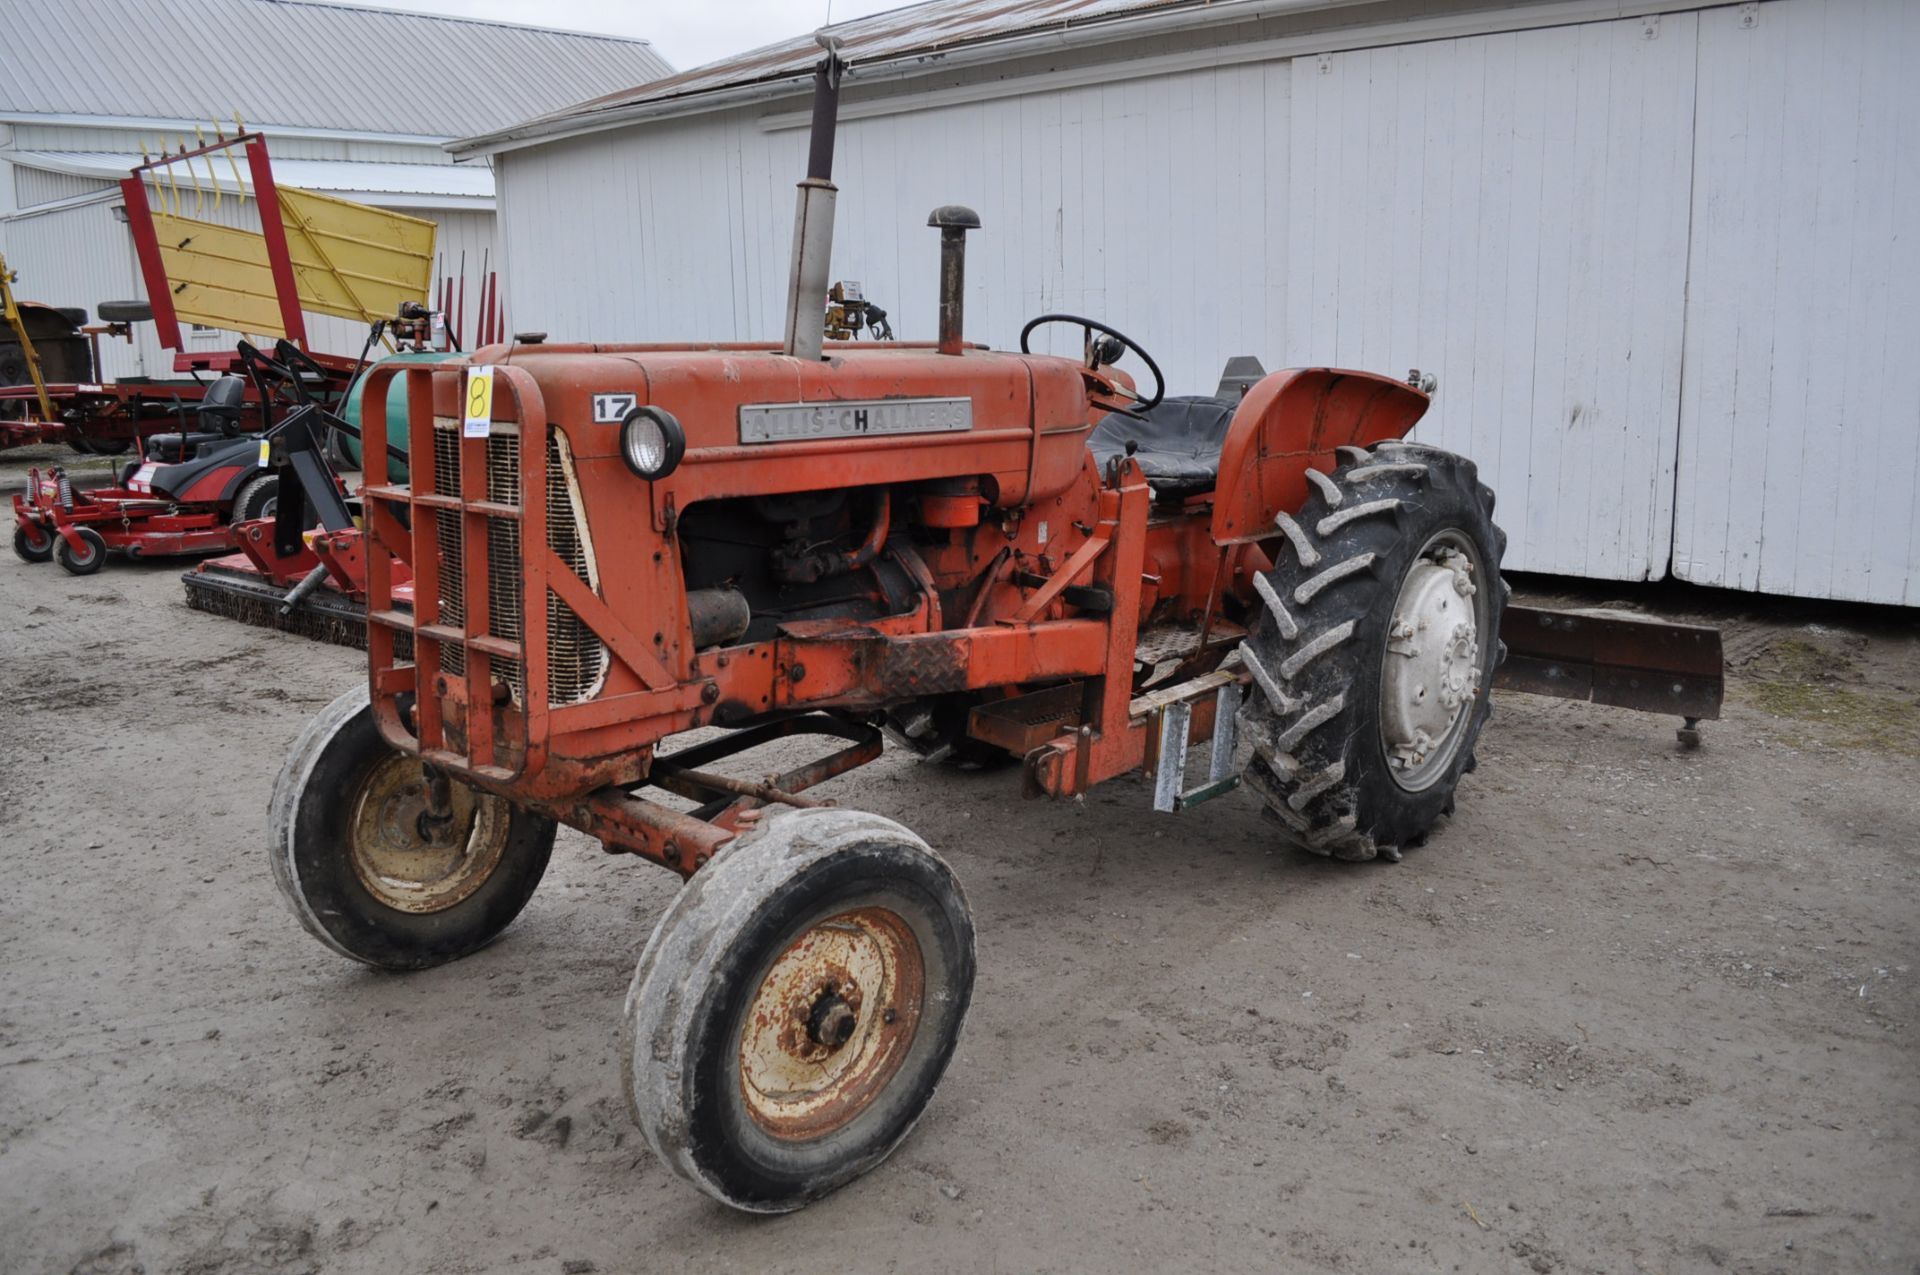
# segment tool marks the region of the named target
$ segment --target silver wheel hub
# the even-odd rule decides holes
[[[1471,710],[1480,688],[1480,639],[1472,558],[1460,549],[1438,541],[1425,550],[1403,580],[1390,621],[1380,687],[1380,730],[1388,759],[1397,782],[1411,790],[1427,787],[1448,767],[1460,745]]]

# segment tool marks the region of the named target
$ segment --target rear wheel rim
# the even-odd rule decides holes
[[[1449,774],[1465,742],[1482,681],[1481,647],[1490,639],[1484,561],[1469,535],[1450,527],[1431,536],[1403,576],[1389,620],[1381,667],[1379,725],[1381,746],[1394,782],[1408,792],[1424,791]]]
[[[809,925],[778,955],[748,1002],[739,1045],[740,1091],[745,1112],[757,1127],[777,1139],[804,1140],[832,1134],[856,1120],[883,1093],[908,1056],[925,1004],[925,958],[915,933],[902,916],[885,907],[869,906],[844,912]]]
[[[425,779],[417,759],[396,753],[378,762],[362,782],[348,829],[349,857],[359,881],[378,902],[399,911],[421,914],[443,911],[465,901],[491,877],[503,857],[510,831],[510,809],[504,799],[453,782],[449,786],[451,818],[440,824],[424,817],[429,814]]]

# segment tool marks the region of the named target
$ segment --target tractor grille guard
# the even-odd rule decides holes
[[[369,533],[378,543],[368,562],[368,639],[375,708],[386,735],[414,738],[423,759],[502,782],[539,769],[545,760],[528,741],[545,741],[550,712],[588,701],[601,690],[610,663],[606,645],[557,592],[570,584],[591,596],[599,580],[571,472],[571,454],[564,434],[548,422],[539,388],[525,371],[508,365],[495,367],[496,406],[511,405],[509,419],[497,415],[485,437],[464,437],[459,420],[433,412],[434,367],[376,369],[367,377],[365,437],[385,437],[386,385],[394,375],[406,375],[410,478],[407,486],[390,485],[385,448],[367,447],[365,491]],[[392,564],[396,558],[413,566],[412,613],[395,608]],[[398,696],[417,691],[413,723],[400,719]],[[524,446],[539,437],[546,446]]]
[[[548,594],[547,688],[549,705],[574,704],[592,697],[603,681],[607,666],[606,648],[563,601]],[[523,640],[525,599],[520,519],[486,516],[489,614],[485,632],[517,642]],[[571,453],[563,434],[549,426],[545,481],[547,498],[546,539],[559,558],[591,585],[599,584],[588,549],[589,541],[569,479]],[[432,509],[435,542],[443,565],[439,583],[439,610],[442,623],[465,628],[465,603],[463,514],[453,509]],[[520,505],[522,439],[518,424],[496,423],[485,443],[486,492],[489,503]],[[460,422],[448,417],[434,418],[433,488],[436,496],[460,496],[463,452]],[[525,708],[525,662],[516,660],[494,670],[508,685],[513,704]],[[455,676],[465,676],[465,647],[453,645],[440,648],[440,670]]]

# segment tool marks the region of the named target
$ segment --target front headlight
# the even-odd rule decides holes
[[[658,407],[640,406],[629,413],[622,424],[621,449],[627,465],[639,476],[651,481],[663,478],[673,472],[685,453],[685,436],[682,427],[672,414]]]

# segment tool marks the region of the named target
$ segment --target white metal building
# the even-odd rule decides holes
[[[1908,0],[1764,0],[1758,3],[1610,0],[940,0],[834,27],[851,61],[834,177],[841,188],[833,277],[860,279],[906,338],[933,335],[937,245],[924,217],[938,203],[965,202],[983,215],[969,255],[968,335],[1007,347],[1027,316],[1054,309],[1098,316],[1140,339],[1163,362],[1174,393],[1210,390],[1226,354],[1256,352],[1269,367],[1324,363],[1440,376],[1439,400],[1419,436],[1472,454],[1499,493],[1510,568],[1627,580],[1664,577],[1782,594],[1920,604],[1920,239],[1920,6]],[[492,159],[517,326],[604,340],[778,338],[796,181],[803,171],[811,41],[802,39],[459,142],[455,153]]]
[[[484,166],[456,165],[442,147],[449,139],[659,77],[672,70],[647,42],[296,0],[0,0],[0,251],[20,276],[20,295],[58,305],[93,307],[102,301],[145,297],[116,185],[146,151],[157,152],[238,118],[267,135],[277,182],[428,217],[438,224],[437,248],[453,274],[464,254],[470,281],[494,250],[494,182]],[[105,376],[170,374],[172,358],[143,327],[135,344],[101,342]],[[311,315],[309,332],[319,349],[359,353],[365,327]],[[249,214],[228,197],[217,214],[208,199],[196,214],[244,225]],[[233,335],[207,330],[190,337],[214,349],[232,345]],[[475,281],[468,288],[469,331],[480,291]]]

